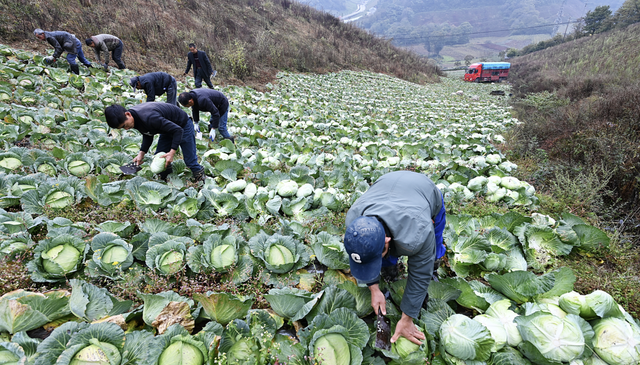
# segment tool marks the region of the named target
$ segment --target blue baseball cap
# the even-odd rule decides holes
[[[357,279],[364,282],[372,282],[379,276],[382,265],[382,255],[385,245],[385,231],[383,225],[374,217],[362,216],[357,218],[347,227],[344,238],[344,245],[349,257],[349,261],[352,275]]]

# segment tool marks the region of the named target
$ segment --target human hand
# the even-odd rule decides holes
[[[136,157],[133,160],[134,163],[139,166],[140,165],[143,163],[143,160],[145,153],[146,152],[140,151]]]
[[[378,284],[373,285],[369,286],[371,293],[371,303],[375,313],[378,314],[381,310],[382,315],[386,315],[386,299],[384,295],[380,290]]]
[[[210,129],[209,135],[209,139],[213,142],[215,139],[216,134],[216,130],[212,128],[213,129]]]
[[[55,58],[51,56],[48,56],[44,58],[45,63],[50,64],[51,64],[55,62]]]
[[[169,166],[172,162],[174,157],[174,155],[176,152],[177,151],[172,149],[171,151],[167,153],[160,157],[164,157],[166,161],[165,165],[165,169],[169,167]]]
[[[403,337],[418,345],[422,344],[421,340],[425,340],[425,335],[417,327],[413,322],[413,319],[409,316],[403,313],[401,319],[397,322],[394,334],[391,339],[391,343],[395,343],[401,335]]]

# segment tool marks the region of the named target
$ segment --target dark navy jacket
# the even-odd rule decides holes
[[[151,72],[153,73],[148,73],[139,77],[139,81],[147,97],[146,101],[149,102],[155,101],[155,97],[159,96],[164,94],[167,88],[171,87],[175,83],[175,79],[170,75],[164,72]]]
[[[210,62],[205,52],[198,50],[197,53],[199,62],[203,70],[207,76],[212,74],[213,70]],[[188,55],[188,60],[187,67],[185,73],[188,73],[192,65],[194,66],[193,73],[195,78],[197,70],[195,66],[195,58],[193,52],[188,52],[187,57]]]
[[[436,258],[436,242],[435,229],[433,221],[440,211],[443,205],[441,192],[426,175],[408,171],[398,171],[384,174],[360,197],[356,200],[347,213],[345,226],[349,226],[353,220],[361,216],[374,216],[383,221],[390,232],[391,238],[389,253],[394,256],[408,256],[408,277],[400,308],[402,312],[413,318],[418,317],[429,286],[433,271],[434,262]]]
[[[195,89],[189,92],[195,104],[192,107],[192,117],[196,124],[199,120],[199,112],[203,111],[211,113],[210,126],[217,129],[220,117],[226,113],[229,105],[228,100],[224,94],[216,90],[199,88],[200,89]]]
[[[76,38],[74,35],[64,31],[57,31],[49,32],[45,31],[44,33],[47,41],[55,50],[53,56],[55,59],[59,58],[64,51],[70,54],[77,54],[76,43]]]
[[[177,150],[182,139],[183,129],[187,124],[191,122],[189,117],[183,110],[176,106],[167,103],[151,102],[147,102],[132,107],[128,110],[132,115],[134,119],[134,129],[138,130],[143,136],[143,140],[141,145],[140,150],[146,153],[150,147],[156,134],[167,134],[173,137],[171,149]]]

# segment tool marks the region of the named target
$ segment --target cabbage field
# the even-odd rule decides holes
[[[604,290],[579,294],[572,289],[576,278],[570,268],[557,268],[556,259],[575,251],[595,251],[609,246],[607,234],[569,212],[555,218],[538,213],[535,187],[512,176],[517,167],[494,146],[504,143],[503,132],[519,122],[511,117],[506,100],[487,95],[493,89],[509,90],[507,85],[478,85],[445,78],[438,84],[422,86],[380,74],[347,71],[322,75],[282,74],[264,93],[245,87],[229,86],[221,89],[230,99],[229,129],[236,141],[197,139],[198,154],[208,176],[202,183],[192,183],[190,171],[178,157],[166,183],[150,172],[151,155],[136,176],[123,176],[118,167],[130,163],[138,151],[142,136],[135,130],[111,130],[103,120],[104,107],[116,102],[130,107],[145,100],[125,83],[134,71],[82,68],[80,77],[69,73],[66,64],[44,65],[42,55],[0,46],[0,264],[21,265],[33,286],[7,292],[3,286],[0,299],[0,364],[163,364],[340,364],[470,364],[612,365],[640,363],[640,324]],[[429,304],[414,321],[428,339],[420,347],[399,340],[390,351],[375,349],[375,323],[368,288],[359,286],[351,276],[342,238],[345,210],[382,174],[405,169],[424,173],[437,183],[449,208],[483,200],[497,212],[482,216],[448,214],[445,235],[447,265],[439,269],[440,280],[429,285]],[[400,317],[399,307],[406,279],[380,285],[390,293],[386,308],[393,327]],[[190,295],[147,285],[156,278],[195,283]],[[133,298],[121,298],[115,292],[132,280],[139,289]],[[109,212],[76,220],[67,219],[79,212]],[[210,280],[229,290],[209,290],[200,280]],[[178,82],[179,92],[190,86]]]

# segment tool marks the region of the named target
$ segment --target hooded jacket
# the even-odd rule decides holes
[[[64,31],[57,31],[49,32],[45,31],[44,33],[47,41],[55,50],[53,56],[57,60],[62,54],[65,51],[70,54],[77,55],[77,50],[76,45],[77,39],[74,35]]]
[[[350,225],[352,221],[361,216],[373,216],[383,221],[391,236],[389,250],[390,254],[397,257],[408,256],[408,278],[401,304],[402,312],[413,318],[417,318],[426,295],[433,271],[434,262],[436,258],[436,240],[433,220],[439,213],[443,205],[441,193],[435,185],[426,175],[408,171],[398,171],[384,174],[355,202],[349,210],[346,217],[346,226]]]
[[[128,110],[134,118],[134,129],[138,130],[143,136],[140,151],[147,153],[150,147],[156,134],[168,134],[173,136],[171,149],[177,150],[182,139],[183,129],[187,124],[191,122],[187,114],[181,109],[175,105],[164,103],[148,102],[133,106]]]
[[[154,101],[156,96],[159,96],[164,94],[167,88],[171,87],[175,83],[175,79],[170,75],[164,72],[152,72],[138,77],[138,81],[139,81],[147,97],[146,101],[149,102]]]
[[[96,57],[99,63],[101,63],[101,59],[100,56],[103,51],[105,55],[105,63],[109,63],[110,59],[109,54],[110,51],[113,51],[120,45],[121,41],[119,38],[112,35],[106,34],[101,34],[94,36],[90,37],[95,45],[94,50]]]
[[[220,117],[226,113],[229,105],[228,100],[224,94],[216,90],[199,88],[191,91],[189,93],[194,101],[194,105],[192,107],[192,117],[196,124],[199,120],[199,112],[202,111],[209,112],[211,116],[210,121],[211,127],[216,128],[218,127]]]

